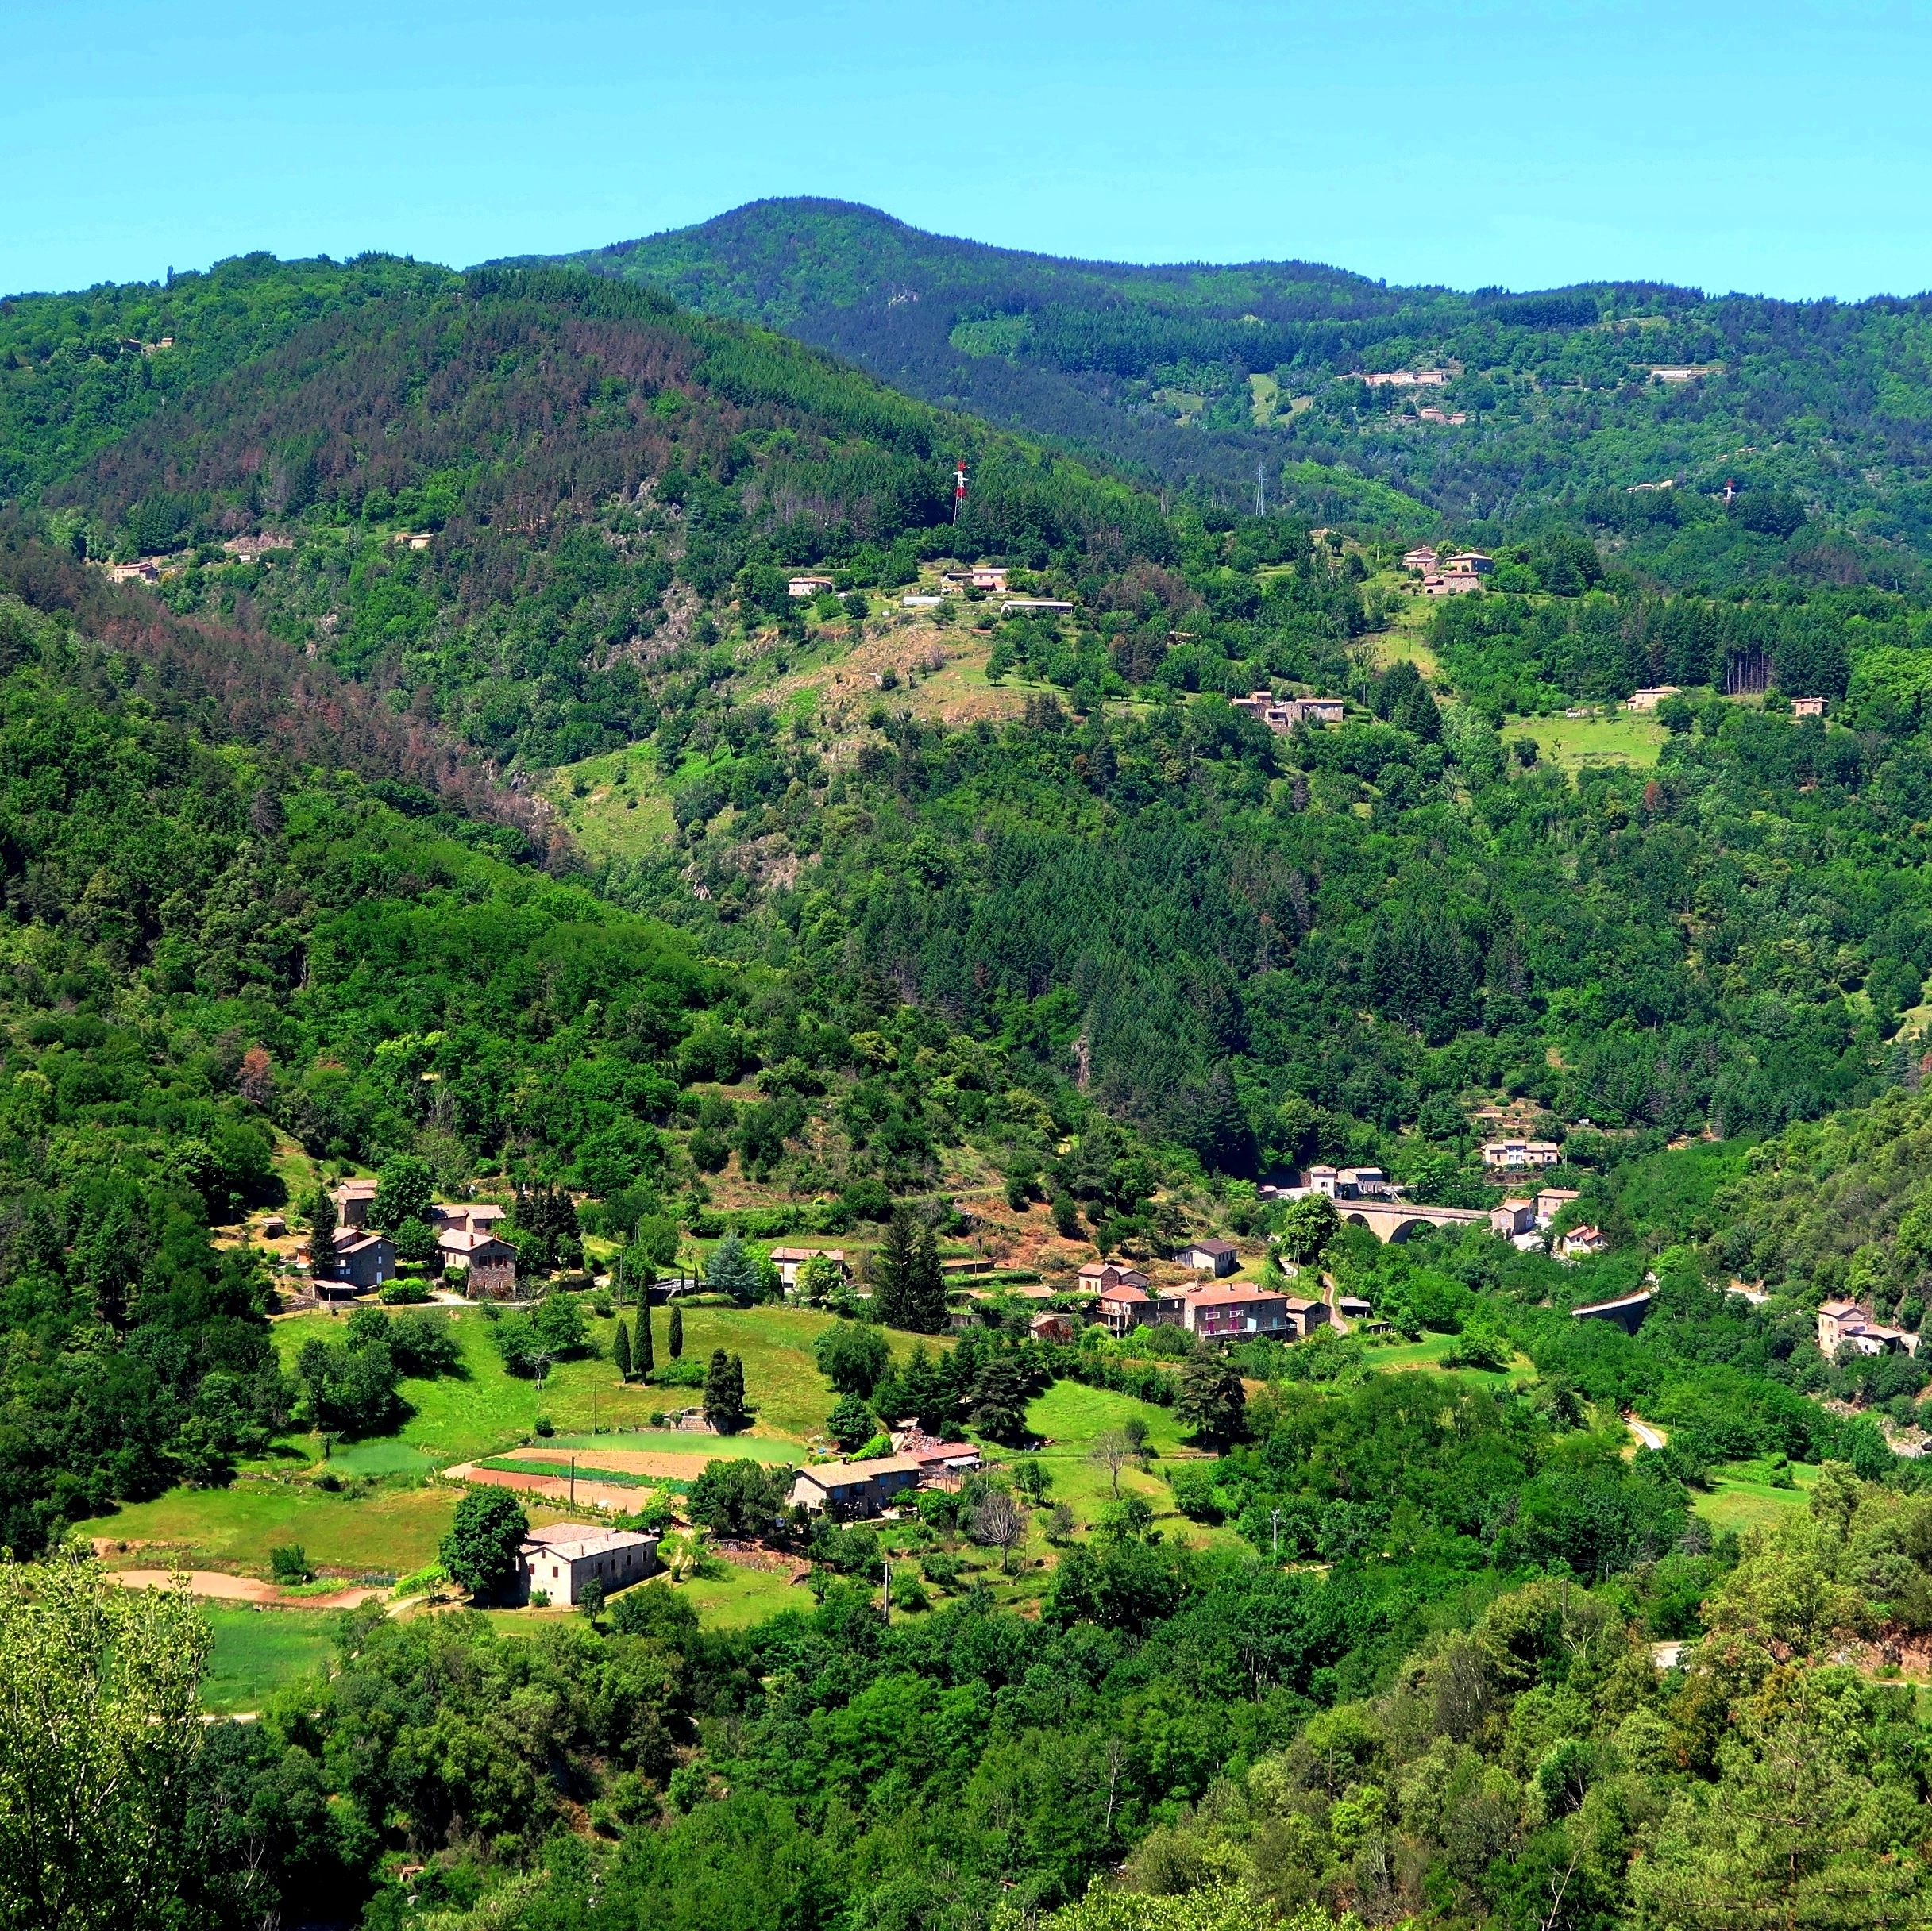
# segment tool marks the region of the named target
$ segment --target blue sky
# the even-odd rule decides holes
[[[0,94],[0,290],[149,277],[260,247],[285,256],[383,249],[461,265],[502,253],[572,249],[690,223],[759,196],[810,192],[871,202],[926,228],[1058,253],[1142,260],[1302,256],[1397,280],[1531,287],[1598,277],[1646,278],[1799,297],[1914,292],[1932,285],[1932,122],[1923,102],[1932,9],[1917,6],[1471,5],[1268,4],[1263,0],[1050,0],[935,6],[927,0],[532,8],[485,0],[277,9],[255,4],[0,0],[7,65]]]

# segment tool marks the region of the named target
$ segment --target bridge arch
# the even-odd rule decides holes
[[[1400,1220],[1381,1235],[1384,1242],[1388,1244],[1406,1243],[1417,1231],[1431,1228],[1438,1224],[1429,1217],[1422,1216],[1411,1216]]]

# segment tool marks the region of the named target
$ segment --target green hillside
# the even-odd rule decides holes
[[[1710,520],[1710,496],[1734,479],[1765,529],[1821,512],[1861,540],[1807,566],[1829,579],[1854,569],[1888,581],[1922,554],[1928,536],[1927,354],[1932,307],[1926,298],[1801,304],[1640,283],[1603,283],[1529,294],[1391,287],[1336,268],[1300,262],[1140,266],[1068,261],[922,233],[868,207],[804,198],[755,202],[696,226],[561,259],[665,291],[708,311],[764,321],[846,355],[912,393],[1067,440],[1173,482],[1209,478],[1224,501],[1251,500],[1258,461],[1275,495],[1325,521],[1338,519],[1290,466],[1309,458],[1392,483],[1488,540],[1535,512],[1578,514],[1641,549],[1670,550],[1679,528]],[[1432,368],[1456,372],[1443,387],[1371,387],[1344,375]],[[1659,366],[1703,372],[1681,383],[1652,380]],[[1678,555],[1678,580],[1713,568]],[[1421,406],[1467,418],[1460,425],[1420,417]]]
[[[1628,322],[1685,358],[1728,356],[1716,306],[1664,291],[1420,297],[1316,269],[1122,271],[1001,258],[1059,303],[971,308],[988,250],[887,311],[964,343],[1032,430],[923,400],[768,326],[818,327],[791,278],[802,259],[866,314],[876,272],[916,276],[931,241],[902,229],[856,272],[877,217],[817,207],[802,256],[767,206],[727,274],[687,236],[670,297],[580,271],[245,260],[157,287],[16,299],[0,322],[0,1918],[39,1924],[828,1931],[1694,1930],[1926,1922],[1932,1533],[1918,1356],[1820,1350],[1817,1303],[1848,1291],[1911,1331],[1923,1322],[1930,622],[1907,542],[1911,432],[1826,490],[1809,427],[1736,498],[1625,488],[1638,424],[1695,439],[1777,387],[1612,384]],[[422,1295],[432,1200],[499,1201],[524,1305],[292,1312],[281,1262],[353,1172]],[[500,1559],[529,1524],[434,1474],[458,1455],[540,1482],[562,1450],[664,1541],[668,1573],[578,1608],[502,1601]],[[1340,1316],[1295,1341],[1089,1322],[1075,1269],[1119,1255],[1178,1295],[1202,1235],[1232,1239],[1242,1279]],[[1482,331],[1537,376],[1462,428],[1355,423],[1301,368],[1469,349]],[[794,1513],[781,1468],[912,1421],[986,1463],[857,1526]],[[1556,1227],[1598,1226],[1600,1252],[1498,1239],[1482,1143],[1506,1128],[1554,1141]],[[1393,1240],[1261,1189],[1316,1162],[1382,1166],[1410,1201],[1471,1216]],[[119,1568],[206,1564],[232,1597],[401,1586],[322,1629],[308,1607],[222,1609],[117,1588],[82,1546]],[[1431,526],[1494,551],[1481,594],[1427,600],[1402,556]],[[1190,450],[1262,447],[1290,494],[1254,516]],[[1278,732],[1232,700],[1259,688],[1338,699],[1343,721]],[[810,1269],[805,1308],[780,1307],[777,1241],[839,1246],[858,1278]],[[1765,328],[1849,363],[1878,309]],[[1394,461],[1470,431],[1490,480]],[[676,1269],[680,1298],[640,1321],[638,1291]]]

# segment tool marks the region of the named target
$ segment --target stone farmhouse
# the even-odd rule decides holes
[[[453,1265],[468,1269],[468,1293],[474,1298],[513,1299],[517,1288],[517,1249],[496,1235],[496,1227],[505,1216],[505,1209],[492,1203],[434,1204],[430,1211],[437,1241],[436,1270],[443,1273]]]
[[[575,1605],[580,1601],[585,1584],[594,1579],[601,1583],[607,1594],[657,1572],[659,1537],[582,1524],[561,1523],[532,1529],[519,1551],[515,1588],[519,1600],[527,1602],[534,1591],[544,1591],[553,1605]]]
[[[1817,1313],[1818,1345],[1827,1359],[1835,1356],[1841,1347],[1848,1345],[1862,1356],[1902,1352],[1915,1356],[1920,1336],[1877,1322],[1872,1310],[1858,1303],[1835,1299],[1822,1305]]]
[[[378,1191],[378,1183],[372,1180],[347,1180],[339,1184],[331,1193],[341,1228],[366,1228],[373,1201]]]
[[[1101,1290],[1096,1305],[1101,1320],[1113,1336],[1122,1336],[1138,1326],[1182,1326],[1185,1304],[1184,1297],[1155,1293],[1150,1285],[1124,1279],[1119,1285]]]
[[[981,1451],[973,1443],[935,1441],[910,1424],[894,1431],[893,1438],[900,1444],[893,1455],[858,1461],[836,1461],[798,1469],[789,1497],[792,1505],[842,1519],[862,1519],[877,1515],[904,1495],[922,1486],[955,1490],[964,1475],[981,1466]]]
[[[396,1277],[396,1261],[393,1245],[386,1237],[354,1227],[338,1227],[334,1235],[334,1259],[327,1262],[311,1254],[311,1276],[317,1298],[325,1301],[349,1299],[372,1290]]]
[[[1124,1286],[1131,1286],[1143,1291],[1151,1288],[1151,1278],[1144,1273],[1116,1261],[1098,1261],[1085,1263],[1078,1271],[1076,1279],[1081,1289],[1104,1293]]]
[[[1540,1229],[1547,1230],[1562,1211],[1581,1197],[1578,1190],[1566,1189],[1546,1189],[1539,1191],[1534,1197],[1535,1224]]]
[[[1328,726],[1341,724],[1345,716],[1345,702],[1339,698],[1315,697],[1277,700],[1270,690],[1255,690],[1246,696],[1231,700],[1233,707],[1257,718],[1278,734],[1286,734],[1302,724]]]

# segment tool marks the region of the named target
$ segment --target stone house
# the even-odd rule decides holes
[[[1291,1317],[1286,1296],[1267,1292],[1245,1283],[1233,1283],[1224,1288],[1205,1288],[1185,1297],[1182,1324],[1198,1336],[1217,1339],[1244,1339],[1263,1335],[1286,1339],[1300,1338],[1302,1331]]]
[[[379,1183],[372,1180],[354,1179],[345,1181],[330,1192],[336,1208],[339,1227],[359,1228],[367,1226]]]
[[[1178,1326],[1182,1324],[1184,1301],[1181,1297],[1155,1293],[1151,1287],[1124,1280],[1120,1285],[1101,1291],[1097,1305],[1102,1322],[1115,1336],[1124,1335],[1139,1325]]]
[[[907,1453],[861,1461],[827,1463],[797,1470],[790,1497],[791,1504],[813,1513],[827,1513],[839,1517],[864,1517],[877,1515],[898,1495],[918,1486],[922,1473],[920,1459]]]
[[[1486,1143],[1481,1150],[1485,1169],[1492,1171],[1512,1171],[1553,1166],[1560,1162],[1562,1149],[1560,1143],[1525,1139],[1510,1139]]]
[[[1817,1313],[1818,1346],[1828,1359],[1834,1356],[1841,1347],[1848,1344],[1862,1355],[1902,1352],[1915,1356],[1920,1337],[1917,1334],[1878,1323],[1872,1309],[1856,1302],[1835,1299],[1822,1305]]]
[[[593,1578],[601,1583],[607,1594],[657,1572],[659,1537],[582,1524],[561,1523],[532,1529],[519,1551],[515,1586],[519,1600],[527,1602],[533,1591],[544,1591],[553,1605],[574,1605],[580,1601],[584,1586]]]
[[[335,1230],[333,1262],[325,1262],[319,1256],[311,1255],[312,1277],[317,1297],[323,1300],[352,1298],[357,1294],[374,1289],[396,1276],[394,1246],[387,1238],[350,1226]]]
[[[800,1270],[808,1261],[819,1257],[834,1262],[847,1278],[850,1272],[845,1251],[785,1246],[772,1247],[769,1258],[778,1270],[783,1289],[789,1293],[796,1290]]]

